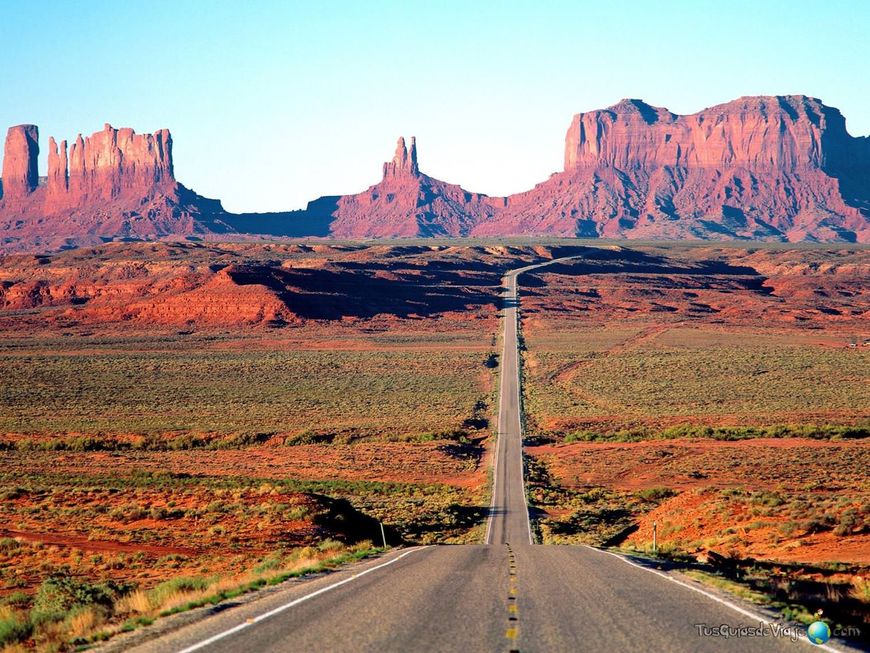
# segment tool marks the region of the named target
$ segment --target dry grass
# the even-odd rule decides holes
[[[89,606],[85,606],[76,609],[65,619],[62,626],[64,631],[65,639],[73,641],[77,641],[87,639],[94,631],[105,623],[106,617],[102,611]]]
[[[111,586],[104,590],[75,580],[55,580],[52,611],[45,613],[45,605],[39,605],[41,592],[29,613],[24,609],[0,604],[0,643],[4,645],[3,653],[34,648],[44,652],[68,651],[150,623],[156,618],[219,602],[262,587],[279,583],[289,578],[323,570],[366,557],[377,551],[368,541],[348,546],[332,540],[326,540],[315,546],[303,547],[287,552],[276,552],[254,567],[236,575],[179,576],[148,589],[127,589]],[[69,588],[70,592],[62,600],[56,596],[57,587]],[[108,604],[105,597],[112,597]]]
[[[143,590],[136,590],[121,598],[116,605],[118,613],[135,615],[144,614],[153,609],[151,601],[147,592]]]

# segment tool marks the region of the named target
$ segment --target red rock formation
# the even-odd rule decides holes
[[[483,195],[466,191],[459,186],[440,181],[420,172],[417,160],[416,140],[412,137],[410,150],[406,149],[404,138],[399,138],[393,161],[383,164],[383,180],[362,193],[339,197],[330,228],[331,234],[340,238],[458,236],[465,235],[478,220],[491,217],[502,202]]]
[[[413,141],[409,152],[400,138],[393,161],[384,164],[384,180],[364,193],[338,198],[330,233],[339,237],[476,236],[533,235],[661,239],[729,239],[853,241],[870,241],[870,141],[848,135],[842,114],[813,98],[803,96],[747,97],[682,117],[638,100],[624,100],[608,109],[575,115],[566,135],[564,170],[530,191],[501,199],[474,194],[420,174]]]
[[[34,126],[20,126],[9,129],[3,166],[5,193],[0,205],[0,251],[48,250],[75,245],[93,244],[117,238],[149,239],[167,236],[182,236],[232,230],[220,220],[225,214],[218,201],[202,198],[178,183],[174,177],[171,136],[168,130],[160,130],[152,134],[137,134],[131,129],[115,129],[106,124],[103,130],[85,138],[79,135],[68,150],[66,141],[49,140],[47,180],[44,187],[38,187],[36,160],[38,152],[38,129]]]
[[[64,197],[68,190],[68,165],[67,144],[66,140],[61,141],[59,150],[54,138],[50,137],[49,142],[47,187],[48,193],[51,197],[53,202],[60,202],[59,198]]]
[[[819,169],[824,165],[823,139],[828,128],[845,131],[845,123],[839,112],[831,111],[816,99],[795,96],[785,97],[756,97],[744,98],[688,116],[676,116],[665,109],[652,107],[639,100],[623,100],[609,109],[575,115],[566,136],[565,171],[584,166],[611,166],[619,168],[672,166],[677,167],[711,167],[721,169],[737,167],[766,168],[787,172],[808,168]]]
[[[240,283],[235,277],[245,270],[236,266],[230,266],[212,275],[203,283],[190,289],[185,289],[131,302],[113,316],[117,319],[152,324],[205,324],[235,326],[261,324],[281,324],[297,321],[295,316],[274,290],[258,283]],[[112,316],[111,310],[104,315]]]
[[[171,135],[165,130],[143,135],[109,126],[87,138],[78,137],[69,149],[50,140],[47,187],[37,187],[37,128],[25,125],[9,129],[3,166],[4,197],[0,202],[0,250],[54,249],[118,238],[148,239],[232,231],[298,236],[327,234],[341,238],[536,235],[660,239],[721,239],[870,241],[870,138],[851,138],[839,111],[807,96],[746,97],[683,117],[636,100],[624,100],[611,107],[574,116],[566,136],[564,170],[529,191],[504,198],[491,198],[433,178],[419,171],[415,141],[399,139],[393,159],[384,164],[382,181],[359,194],[316,199],[306,211],[228,216],[217,201],[201,198],[174,180]]]
[[[404,137],[399,138],[397,144],[396,151],[392,162],[385,162],[383,168],[383,175],[384,179],[398,177],[405,177],[416,176],[420,173],[417,162],[416,139],[412,135],[411,140],[410,154],[406,147]]]
[[[527,192],[509,197],[507,209],[472,230],[473,235],[553,235],[622,238],[732,238],[799,241],[804,240],[870,240],[870,149],[866,140],[849,137],[842,114],[815,99],[803,96],[747,97],[688,116],[679,116],[636,100],[625,100],[604,110],[575,115],[566,136],[565,170]]]
[[[56,160],[55,169],[49,164],[49,180],[68,178],[67,195],[61,194],[61,184],[54,184],[55,195],[59,194],[64,197],[66,206],[78,206],[96,201],[111,200],[126,195],[131,196],[148,197],[175,184],[172,160],[172,139],[168,130],[160,130],[152,134],[137,134],[130,128],[116,129],[106,124],[103,130],[83,139],[80,134],[69,150],[69,169],[67,173],[65,152]]]
[[[20,125],[9,128],[5,144],[2,171],[2,196],[7,202],[28,196],[35,191],[38,185],[37,157],[39,153],[38,138],[38,128],[34,125]]]

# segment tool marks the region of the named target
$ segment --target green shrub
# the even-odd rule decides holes
[[[337,551],[343,549],[345,545],[343,543],[333,539],[326,539],[318,544],[317,549],[322,552]]]
[[[177,577],[164,582],[158,585],[148,592],[148,597],[151,605],[160,606],[172,595],[181,592],[185,592],[205,589],[209,585],[206,579],[194,577]]]
[[[799,523],[795,521],[788,521],[783,523],[779,527],[779,531],[786,536],[790,537],[794,535],[800,527]]]
[[[752,503],[759,504],[770,507],[778,507],[784,505],[785,501],[777,492],[763,491],[753,495],[752,500],[751,498]]]
[[[7,595],[0,601],[0,605],[11,606],[22,608],[30,604],[31,599],[30,595],[25,592],[17,591]]]
[[[18,550],[21,546],[20,542],[13,538],[9,537],[0,538],[0,551],[6,553],[10,553]]]
[[[35,626],[64,619],[70,611],[77,607],[84,606],[99,606],[111,611],[115,598],[124,589],[112,583],[90,584],[80,581],[73,577],[65,574],[56,574],[45,578],[36,594],[30,614],[30,621]]]
[[[635,493],[637,497],[645,501],[658,502],[676,495],[676,492],[672,489],[660,487],[654,487],[640,490]]]
[[[0,616],[0,647],[27,639],[31,635],[32,628],[28,621],[18,614],[10,613]]]
[[[6,501],[10,501],[21,497],[25,495],[27,491],[22,488],[17,487],[9,489],[0,492],[0,500]]]
[[[833,531],[835,535],[840,536],[851,534],[859,525],[863,523],[859,516],[854,508],[850,508],[843,512],[838,522]]]
[[[254,567],[253,571],[259,574],[271,570],[278,569],[282,563],[282,556],[277,551],[264,558],[258,565]]]

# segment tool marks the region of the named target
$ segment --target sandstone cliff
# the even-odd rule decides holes
[[[492,198],[432,179],[419,171],[415,141],[408,150],[400,138],[393,161],[384,164],[382,181],[363,193],[338,198],[329,233],[342,237],[363,237],[555,235],[564,237],[671,239],[748,239],[782,241],[870,241],[870,139],[849,136],[841,112],[807,96],[744,97],[685,117],[634,99],[624,100],[609,108],[575,115],[565,137],[564,169],[529,191],[503,198]]]
[[[38,129],[36,125],[20,125],[9,128],[5,144],[2,171],[2,192],[0,196],[10,201],[25,197],[35,191],[38,185],[37,157],[39,153],[38,138]]]
[[[186,236],[231,230],[221,221],[224,212],[219,202],[200,197],[175,180],[172,159],[172,139],[168,130],[160,130],[152,134],[137,134],[130,128],[116,129],[107,123],[103,130],[86,137],[78,136],[68,148],[66,140],[49,139],[47,176],[44,184],[40,185],[37,171],[38,129],[31,124],[10,128],[5,145],[3,168],[3,192],[0,198],[0,250],[48,250],[77,245],[92,244],[119,238],[148,239],[169,236]]]
[[[613,166],[619,168],[668,166],[689,168],[710,167],[719,169],[742,167],[790,172],[824,167],[826,159],[842,157],[844,144],[847,137],[843,115],[815,99],[802,96],[779,96],[775,97],[746,97],[687,116],[678,116],[662,108],[653,107],[640,100],[627,99],[605,110],[575,115],[566,135],[565,171],[585,166]]]
[[[851,138],[839,111],[807,96],[744,97],[688,116],[680,116],[637,100],[624,100],[609,108],[574,116],[566,136],[564,170],[532,190],[509,197],[507,208],[492,220],[476,225],[473,235],[540,234],[621,238],[726,238],[776,240],[868,241],[870,235],[870,149],[866,138]]]
[[[85,138],[79,135],[69,149],[69,170],[66,169],[65,142],[53,168],[49,163],[49,185],[53,179],[68,179],[66,200],[69,205],[79,205],[89,201],[110,200],[125,195],[145,197],[175,184],[172,163],[172,140],[169,131],[164,129],[151,134],[136,134],[131,128],[115,129],[106,123],[103,130]],[[56,190],[60,195],[64,189],[62,182]]]

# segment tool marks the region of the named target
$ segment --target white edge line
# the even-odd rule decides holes
[[[679,580],[661,571],[649,568],[632,561],[625,557],[613,552],[593,547],[588,545],[583,545],[588,548],[598,552],[610,555],[628,564],[643,570],[657,575],[669,581],[701,594],[712,600],[733,610],[743,615],[751,618],[770,626],[774,623],[755,613],[693,585]],[[804,638],[800,638],[804,643],[817,649],[831,652],[832,653],[841,653],[841,651],[825,644],[815,644]]]
[[[181,650],[177,653],[189,653],[199,650],[233,634],[282,612],[301,603],[352,581],[370,573],[390,565],[413,553],[420,551],[428,547],[424,546],[411,549],[386,562],[370,568],[337,582],[298,598],[246,621],[236,626]]]

